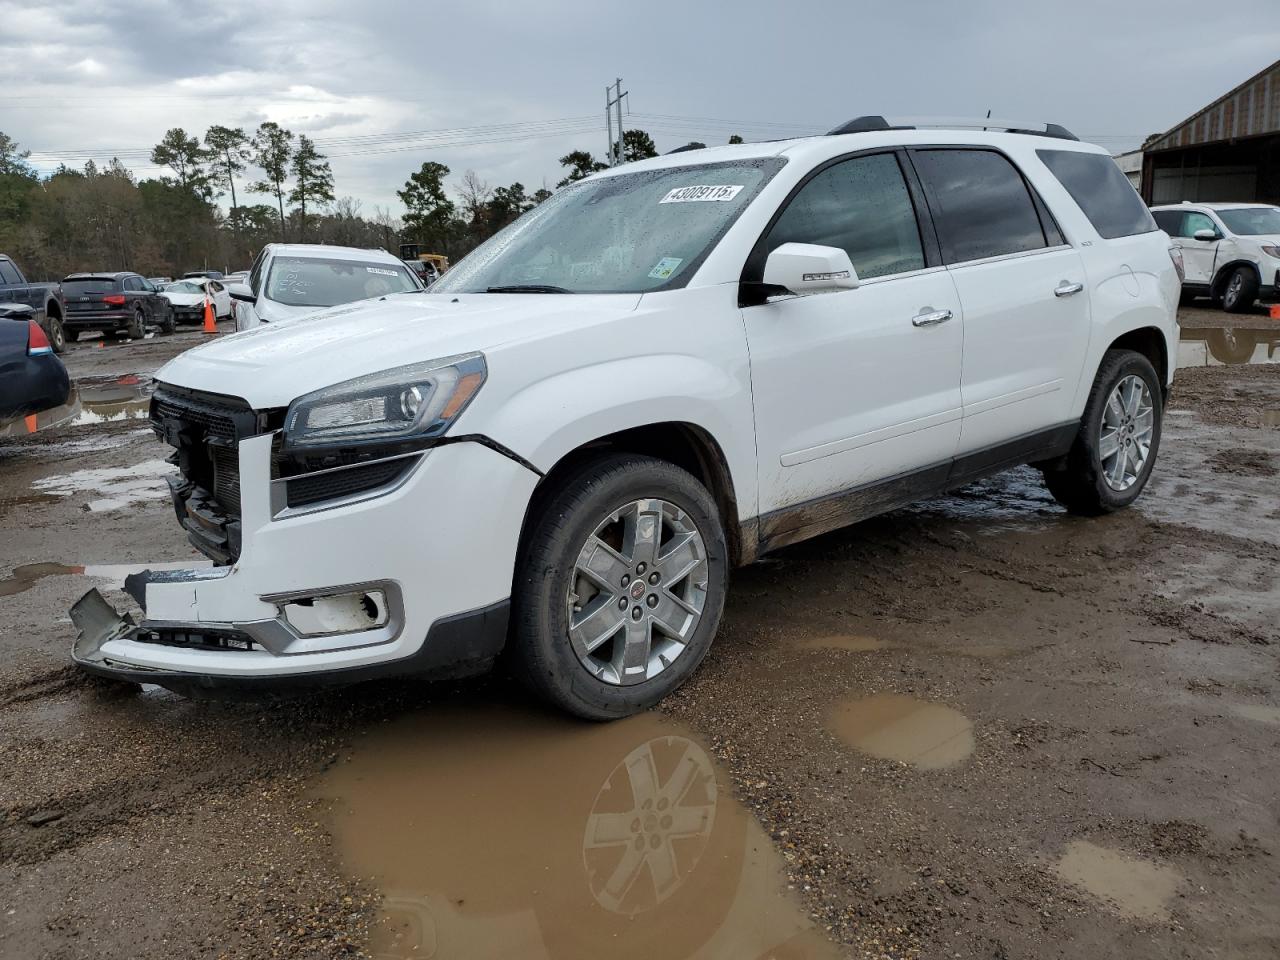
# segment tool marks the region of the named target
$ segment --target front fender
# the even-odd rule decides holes
[[[568,454],[600,438],[631,428],[666,422],[691,424],[704,430],[721,446],[743,520],[758,512],[753,423],[748,373],[744,362],[737,370],[731,365],[720,366],[687,354],[658,353],[614,359],[561,372],[536,381],[505,398],[497,408],[486,411],[483,433],[515,452],[546,473]]]

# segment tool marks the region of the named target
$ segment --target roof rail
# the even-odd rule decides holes
[[[1058,139],[1079,140],[1076,136],[1060,124],[1048,123],[1032,123],[987,117],[983,118],[902,118],[891,121],[880,115],[868,115],[853,119],[829,131],[827,135],[837,135],[876,131],[930,128],[987,130],[1049,137]]]

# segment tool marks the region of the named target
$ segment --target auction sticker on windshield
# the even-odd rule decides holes
[[[675,271],[682,261],[683,258],[663,257],[649,273],[648,276],[655,279],[664,280],[668,279]]]
[[[743,185],[695,185],[672,189],[659,202],[660,204],[705,201],[730,201],[743,189]]]
[[[366,271],[373,274],[395,277],[399,275],[396,270],[371,267],[366,267]]]

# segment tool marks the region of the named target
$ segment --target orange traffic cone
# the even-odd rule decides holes
[[[210,298],[206,295],[203,318],[203,333],[208,334],[216,334],[217,330],[213,308]]]

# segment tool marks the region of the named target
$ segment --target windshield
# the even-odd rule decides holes
[[[422,288],[404,267],[392,263],[284,256],[273,259],[266,283],[265,296],[269,299],[288,306],[327,307],[390,294],[415,291]]]
[[[202,286],[196,283],[188,281],[180,281],[171,283],[165,285],[164,289],[169,292],[189,294],[203,294],[204,291]]]
[[[1245,236],[1274,235],[1280,236],[1280,208],[1272,207],[1257,207],[1220,210],[1216,211],[1218,215],[1232,233]]]
[[[430,288],[432,293],[517,292],[621,293],[636,293],[684,285],[707,254],[759,191],[786,161],[774,157],[662,169],[606,177],[566,187],[476,249]]]

